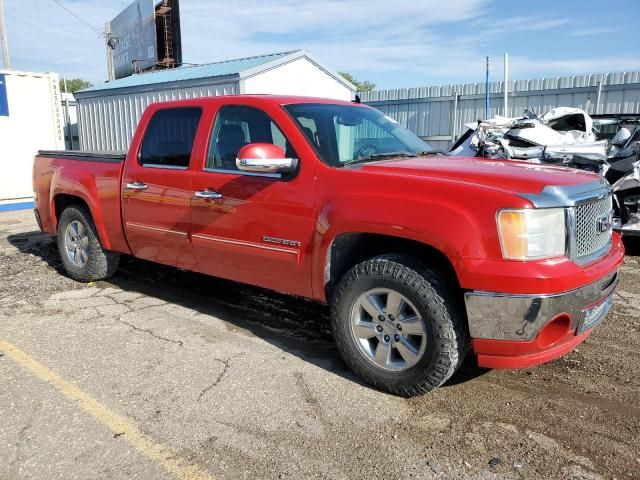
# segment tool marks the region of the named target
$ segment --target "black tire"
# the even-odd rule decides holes
[[[384,255],[358,264],[345,274],[337,286],[331,305],[331,325],[334,338],[341,356],[347,365],[363,380],[380,389],[406,397],[423,394],[444,384],[461,365],[469,349],[469,338],[466,317],[461,309],[461,300],[455,296],[455,289],[448,285],[440,274],[420,264],[411,258],[400,255]],[[403,371],[388,371],[371,362],[358,347],[351,332],[350,317],[354,303],[361,294],[374,288],[387,288],[402,293],[419,311],[426,331],[427,345],[423,356],[416,364]]]
[[[82,205],[72,205],[64,209],[60,217],[58,228],[57,240],[60,257],[64,267],[69,276],[75,280],[83,282],[102,280],[110,277],[117,271],[119,262],[119,254],[104,250],[97,235],[94,223],[90,214],[86,207]],[[88,239],[88,258],[85,264],[81,267],[73,264],[66,254],[65,245],[65,233],[68,225],[75,221],[80,222],[86,231]]]

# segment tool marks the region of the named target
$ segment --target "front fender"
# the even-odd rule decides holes
[[[527,200],[493,189],[458,182],[428,181],[402,177],[402,188],[390,189],[388,184],[373,185],[375,178],[366,185],[343,187],[338,186],[321,193],[314,241],[313,290],[322,297],[325,283],[325,267],[332,243],[340,235],[346,233],[368,233],[384,235],[416,241],[438,250],[447,257],[460,278],[464,264],[461,258],[500,259],[501,254],[496,222],[496,212],[502,208],[524,208],[532,206]]]

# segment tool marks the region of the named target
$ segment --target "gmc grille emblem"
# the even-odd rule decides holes
[[[610,212],[610,213],[597,219],[596,222],[596,229],[597,233],[604,233],[610,230],[612,226],[612,216],[613,212]]]

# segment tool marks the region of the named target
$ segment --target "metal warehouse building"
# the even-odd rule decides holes
[[[306,95],[351,101],[355,87],[338,74],[318,62],[304,50],[291,51],[195,66],[184,66],[179,68],[135,75],[99,85],[75,93],[78,110],[78,129],[80,150],[125,151],[128,146],[143,111],[150,103],[198,97],[237,94],[273,94]]]

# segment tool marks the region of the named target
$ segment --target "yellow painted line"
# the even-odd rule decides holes
[[[53,371],[13,345],[5,340],[0,340],[0,351],[39,378],[52,385],[69,399],[75,402],[83,409],[112,431],[120,435],[124,433],[120,438],[124,439],[139,451],[155,461],[167,471],[182,480],[213,480],[213,477],[197,467],[176,456],[174,451],[156,442],[150,437],[142,433],[137,427],[130,423],[123,417],[113,412],[73,384],[65,380]]]

